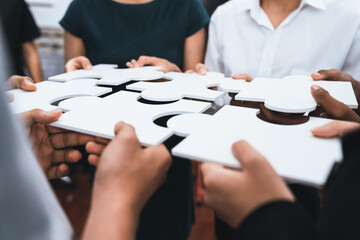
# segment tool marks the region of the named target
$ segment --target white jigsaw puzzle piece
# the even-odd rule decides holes
[[[313,137],[311,130],[324,125],[330,122],[330,120],[319,118],[312,118],[306,123],[298,125],[288,126],[273,124],[260,120],[257,116],[259,110],[232,106],[225,106],[213,116],[200,114],[186,114],[173,117],[168,122],[168,127],[173,130],[176,134],[188,137],[176,146],[172,151],[175,156],[207,162],[213,162],[235,168],[240,168],[239,161],[232,155],[232,144],[240,140],[244,140],[248,142],[267,159],[277,172],[280,175],[289,180],[299,181],[303,183],[316,186],[320,186],[325,183],[332,168],[335,162],[342,160],[342,153],[340,139],[321,139]]]
[[[23,113],[24,112],[35,109],[40,109],[46,111],[52,111],[60,109],[58,106],[50,105],[57,101],[69,98],[77,97],[82,96],[100,96],[108,93],[112,91],[111,88],[99,87],[94,84],[94,80],[82,80],[78,82],[58,83],[59,82],[44,81],[36,84],[37,90],[33,92],[27,92],[21,89],[16,89],[7,92],[14,96],[14,100],[9,104],[15,114]]]
[[[241,90],[245,83],[245,80],[235,80],[224,77],[224,74],[214,72],[210,72],[205,75],[200,75],[196,73],[189,74],[174,72],[166,73],[164,78],[170,81],[165,82],[139,82],[127,86],[128,90],[142,91],[141,96],[145,99],[153,101],[173,101],[185,98],[189,98],[210,101],[214,101],[225,94],[227,92],[237,93]],[[220,91],[209,90],[210,87],[219,87]]]
[[[155,146],[160,144],[170,137],[174,132],[167,128],[157,126],[153,121],[161,117],[169,115],[187,113],[191,112],[202,113],[212,106],[210,103],[190,101],[191,100],[181,100],[174,103],[159,105],[144,104],[139,102],[140,94],[126,91],[121,91],[104,98],[90,97],[84,97],[74,98],[61,102],[59,106],[68,112],[64,113],[58,121],[52,124],[54,126],[74,131],[110,139],[114,138],[114,128],[117,122],[122,121],[134,126],[138,137],[141,143],[145,146]]]
[[[354,91],[350,82],[320,81],[313,81],[309,76],[289,76],[282,79],[274,78],[256,78],[251,82],[245,84],[241,90],[235,97],[236,100],[246,101],[263,102],[268,109],[280,112],[293,113],[299,113],[310,112],[316,109],[317,105],[311,94],[311,85],[319,85],[328,91],[331,96],[347,105],[351,108],[357,108],[358,105]]]
[[[160,79],[164,77],[164,73],[159,70],[162,68],[155,66],[148,66],[136,68],[120,69],[117,68],[117,65],[107,64],[94,65],[92,70],[79,70],[62,74],[57,75],[49,78],[50,81],[64,82],[82,79],[101,79],[96,81],[96,85],[100,85],[117,86],[126,83],[130,81],[138,81],[153,80]]]

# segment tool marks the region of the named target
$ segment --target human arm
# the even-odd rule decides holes
[[[84,44],[82,39],[80,38],[75,36],[69,32],[65,30],[64,37],[64,42],[65,58],[65,62],[67,62],[70,60],[80,56],[86,56],[86,52]]]
[[[136,136],[134,128],[122,122],[116,125],[115,130],[115,138],[110,142],[102,153],[98,163],[98,167],[95,178],[92,202],[90,212],[82,239],[135,239],[135,236],[140,213],[145,204],[158,187],[165,181],[168,170],[171,164],[171,158],[169,153],[164,145],[143,149]]]
[[[22,51],[25,63],[30,74],[32,78],[36,83],[39,82],[43,81],[43,73],[42,73],[40,57],[35,42],[31,41],[29,42],[24,42],[22,45]]]

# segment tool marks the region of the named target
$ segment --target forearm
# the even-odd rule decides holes
[[[360,103],[360,82],[354,79],[351,80],[351,81],[353,89],[355,93],[356,98],[358,103]],[[360,104],[358,108],[360,109]]]
[[[315,222],[301,206],[290,202],[279,201],[277,202],[269,203],[262,206],[249,215],[238,229],[233,239],[240,239],[244,240],[253,239],[259,240],[263,239],[269,240],[273,239],[279,240],[286,239],[309,239],[307,240],[315,239],[316,235],[316,226]]]
[[[199,31],[185,40],[184,57],[183,71],[192,70],[194,70],[196,65],[196,64],[205,62],[204,61],[205,49],[205,41],[206,33],[205,35],[205,30],[204,28]]]
[[[84,240],[99,239],[115,240],[124,239],[130,240],[136,238],[136,233],[138,225],[139,217],[140,212],[133,207],[131,202],[117,193],[120,191],[102,191],[100,192],[95,190],[93,195],[92,204],[85,228],[82,239]]]
[[[25,42],[22,47],[24,59],[27,68],[30,74],[32,79],[36,82],[39,82],[43,81],[43,73],[42,73],[40,57],[38,53],[37,48],[34,42]]]

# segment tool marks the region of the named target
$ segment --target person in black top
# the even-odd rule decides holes
[[[360,233],[360,209],[358,205],[360,198],[360,177],[358,173],[360,169],[360,151],[357,144],[360,139],[360,124],[356,122],[334,121],[322,127],[313,130],[314,136],[326,138],[343,137],[343,148],[344,160],[332,173],[325,186],[321,213],[317,222],[308,211],[295,201],[295,197],[285,183],[275,172],[266,160],[248,144],[242,141],[234,144],[233,149],[234,154],[243,166],[243,171],[235,171],[213,164],[202,164],[202,171],[204,175],[205,195],[205,202],[215,210],[216,214],[235,230],[229,239],[274,239],[278,240],[285,239],[360,239]],[[341,116],[348,116],[348,111],[343,105],[339,105],[333,98],[320,89],[313,89],[312,93],[323,100],[322,105],[324,109],[335,108],[331,112],[337,112]],[[333,80],[341,80],[340,76],[345,76],[336,71]],[[321,74],[329,76],[332,72],[327,72]],[[360,93],[356,88],[355,93]],[[319,94],[315,90],[320,90]]]
[[[0,18],[4,27],[4,31],[7,38],[7,42],[9,46],[9,51],[13,64],[12,63],[14,69],[13,74],[24,76],[25,74],[23,67],[25,65],[28,71],[35,82],[39,82],[43,80],[40,59],[34,40],[40,36],[40,33],[30,12],[26,3],[22,0],[0,0]]]

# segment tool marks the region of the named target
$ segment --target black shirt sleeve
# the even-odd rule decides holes
[[[81,1],[77,0],[73,0],[69,6],[64,16],[59,23],[64,29],[65,30],[71,34],[79,38],[83,38],[83,26],[84,22],[82,14],[82,10]]]
[[[40,32],[30,11],[27,4],[26,4],[24,0],[21,0],[21,5],[23,14],[22,19],[21,40],[20,38],[21,43],[29,42],[34,40],[40,36]]]
[[[343,138],[343,149],[344,159],[342,163],[332,175],[328,181],[324,189],[323,206],[318,232],[318,239],[360,239],[360,158],[360,150],[359,146],[360,138],[360,131],[356,131],[348,135]]]
[[[313,219],[306,211],[303,207],[295,203],[284,201],[279,201],[266,204],[259,208],[249,215],[241,225],[234,236],[233,240],[263,240],[305,240],[303,239],[310,240],[315,239],[316,231],[316,225]]]
[[[198,0],[191,0],[190,2],[190,6],[188,12],[189,23],[188,26],[187,37],[188,37],[194,34],[200,30],[208,24],[210,20],[209,16],[205,8],[202,3]]]

